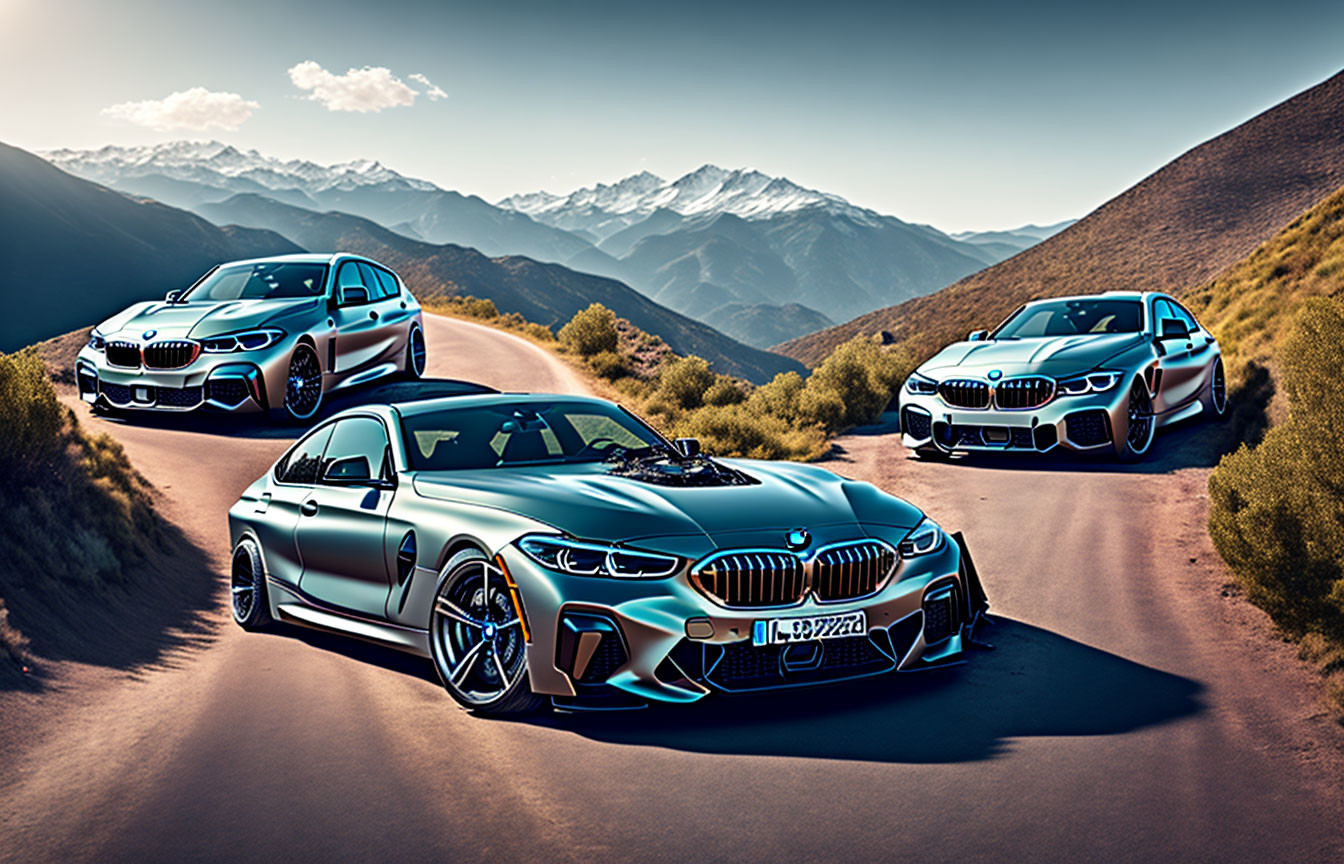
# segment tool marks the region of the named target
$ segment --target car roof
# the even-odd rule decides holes
[[[366,256],[345,252],[333,253],[296,253],[272,256],[268,256],[225,262],[220,266],[243,264],[270,263],[298,263],[333,264],[339,260],[350,259],[376,262]]]
[[[1026,305],[1034,305],[1039,303],[1106,298],[1107,299],[1134,300],[1143,300],[1154,296],[1169,297],[1166,293],[1162,292],[1127,290],[1114,290],[1092,294],[1081,294],[1039,298],[1029,301]]]
[[[611,402],[599,398],[566,394],[530,393],[505,393],[491,392],[458,395],[392,403],[392,407],[404,417],[414,416],[439,410],[445,408],[465,408],[505,404],[549,403],[558,401],[590,403],[596,405],[610,406]]]

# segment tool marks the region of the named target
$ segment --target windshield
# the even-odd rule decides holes
[[[1095,333],[1136,333],[1142,331],[1142,302],[1137,300],[1105,299],[1070,299],[1035,303],[1021,308],[1006,320],[992,335],[992,339],[1007,339],[1060,336]]]
[[[247,299],[290,299],[320,296],[324,291],[327,268],[325,264],[285,262],[260,262],[255,264],[222,266],[214,270],[184,294],[181,301],[216,302]]]
[[[666,443],[657,433],[618,406],[595,402],[558,400],[553,402],[530,401],[444,409],[406,416],[401,423],[412,470],[480,469],[513,465],[600,461],[616,451]]]

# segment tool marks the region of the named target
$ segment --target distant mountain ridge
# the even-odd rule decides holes
[[[520,213],[495,207],[480,198],[442,189],[431,182],[402,175],[376,161],[363,159],[326,166],[303,160],[281,160],[252,150],[242,151],[217,141],[177,141],[140,147],[108,146],[94,150],[55,149],[40,154],[57,166],[77,176],[127,192],[152,197],[169,205],[194,210],[241,193],[254,193],[295,206],[318,210],[331,209],[361,215],[388,227],[395,226],[429,242],[465,244],[492,256],[515,254],[560,263],[591,247],[590,241],[538,222]]]
[[[202,205],[202,213],[217,223],[241,224],[283,233],[308,249],[318,251],[346,250],[371,256],[396,269],[420,297],[471,295],[491,299],[502,312],[518,312],[529,320],[555,328],[592,303],[598,301],[647,332],[658,335],[678,353],[700,355],[719,371],[762,383],[781,372],[802,369],[795,361],[741,344],[713,328],[662,307],[622,283],[521,257],[489,258],[478,251],[451,244],[432,244],[414,240],[361,217],[339,212],[320,213],[289,205],[249,192],[219,203]]]
[[[138,201],[94,183],[74,177],[26,151],[0,144],[0,232],[4,253],[0,258],[0,294],[12,314],[0,317],[0,351],[9,351],[98,321],[135,301],[160,297],[169,290],[185,288],[219,261],[303,251],[288,239],[269,231],[234,227],[220,228],[196,215],[153,201]]]
[[[1034,298],[1119,289],[1160,290],[1179,293],[1206,282],[1247,255],[1293,220],[1344,184],[1344,75],[1343,71],[1186,152],[1063,231],[1004,262],[962,280],[940,292],[868,313],[837,327],[792,340],[776,349],[810,364],[818,362],[837,345],[858,334],[885,332],[920,355],[927,354],[975,329],[993,326],[1018,305]]]

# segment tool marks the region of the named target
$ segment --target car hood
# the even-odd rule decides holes
[[[306,328],[308,322],[316,316],[323,304],[322,298],[300,298],[296,299],[258,299],[227,301],[215,303],[170,303],[159,301],[136,304],[99,324],[97,329],[106,337],[121,335],[137,340],[153,338],[203,338],[230,332],[264,326],[276,326],[283,329],[297,318],[304,322],[300,329]],[[143,336],[147,331],[156,331],[154,337]]]
[[[954,374],[966,374],[984,377],[990,370],[999,370],[1006,376],[1026,374],[1047,374],[1055,377],[1087,372],[1104,364],[1112,358],[1144,343],[1148,337],[1140,333],[1088,334],[975,342],[959,342],[948,346],[923,364],[919,371],[940,380]]]
[[[864,525],[885,526],[908,530],[918,524],[923,515],[919,509],[868,484],[849,481],[823,469],[805,465],[745,460],[721,460],[760,482],[751,485],[689,488],[658,485],[607,473],[606,467],[598,463],[464,471],[422,472],[415,475],[414,488],[421,496],[506,510],[543,522],[571,536],[594,541],[618,542],[673,535],[704,535],[720,546],[742,546],[772,538],[772,545],[782,545],[783,532],[803,527],[821,536],[835,534],[862,535]],[[813,531],[831,525],[836,531]]]

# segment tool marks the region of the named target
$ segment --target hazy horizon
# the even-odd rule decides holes
[[[1311,2],[1279,4],[1270,18],[1248,4],[1132,4],[1108,10],[1042,2],[1013,8],[973,1],[948,10],[896,4],[679,5],[673,9],[601,2],[472,6],[391,1],[379,5],[256,2],[194,8],[137,0],[116,5],[0,0],[0,139],[32,151],[216,139],[240,149],[328,164],[363,158],[487,201],[538,190],[560,194],[648,170],[670,181],[705,164],[757,170],[844,197],[856,205],[951,232],[1049,224],[1081,216],[1183,152],[1339,71],[1344,5]]]

